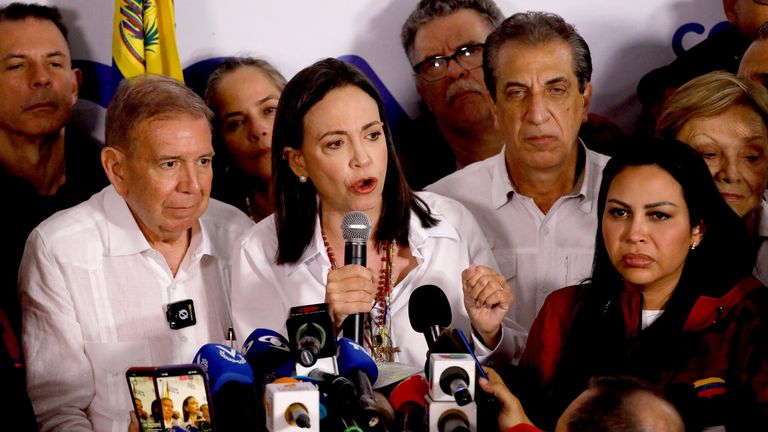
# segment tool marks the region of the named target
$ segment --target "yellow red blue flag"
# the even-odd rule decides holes
[[[122,77],[127,78],[146,73],[155,73],[170,76],[180,81],[184,81],[176,43],[174,13],[172,0],[115,0],[112,46],[113,65]]]

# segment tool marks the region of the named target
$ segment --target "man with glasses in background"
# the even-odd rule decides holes
[[[495,125],[491,99],[483,82],[482,69],[483,42],[504,16],[493,0],[421,0],[404,24],[401,35],[402,43],[415,74],[416,88],[427,107],[400,141],[396,140],[398,151],[412,187],[419,189],[465,166],[497,154],[501,148],[502,138]]]
[[[507,314],[506,326],[517,321],[527,332],[548,294],[562,287],[578,283],[590,275],[597,227],[597,199],[603,168],[609,158],[587,149],[578,136],[580,127],[587,119],[592,92],[591,79],[592,68],[589,48],[575,28],[556,15],[542,12],[517,13],[503,22],[488,36],[484,50],[484,81],[494,102],[495,113],[505,146],[498,154],[455,173],[430,186],[426,189],[456,199],[471,211],[486,235],[500,269],[512,288],[515,300]]]

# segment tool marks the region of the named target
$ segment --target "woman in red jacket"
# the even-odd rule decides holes
[[[680,410],[689,431],[715,426],[725,426],[729,432],[767,424],[768,412],[768,290],[749,275],[754,261],[750,240],[743,224],[721,197],[702,158],[690,148],[676,141],[650,140],[628,148],[610,161],[605,169],[598,204],[599,221],[593,275],[587,283],[558,290],[549,296],[533,324],[521,364],[523,377],[515,388],[532,422],[549,431],[564,409],[586,386],[591,376],[620,374],[638,376],[654,384]]]

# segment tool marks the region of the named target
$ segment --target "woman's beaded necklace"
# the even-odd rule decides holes
[[[396,241],[380,241],[377,246],[381,259],[381,263],[379,275],[378,289],[375,301],[366,324],[365,341],[369,348],[375,361],[380,362],[394,362],[394,354],[401,351],[398,347],[393,346],[391,335],[390,300],[393,283],[393,264],[396,253]],[[321,228],[322,237],[332,269],[337,269],[337,265],[334,252],[323,229]]]

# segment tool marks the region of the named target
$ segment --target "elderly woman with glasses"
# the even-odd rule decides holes
[[[721,195],[732,209],[744,222],[751,235],[755,249],[759,250],[754,273],[764,283],[768,283],[768,196],[766,190],[768,180],[768,90],[758,84],[726,72],[713,72],[691,80],[681,87],[669,98],[659,119],[658,134],[663,137],[677,139],[689,145],[701,155],[707,164]]]

